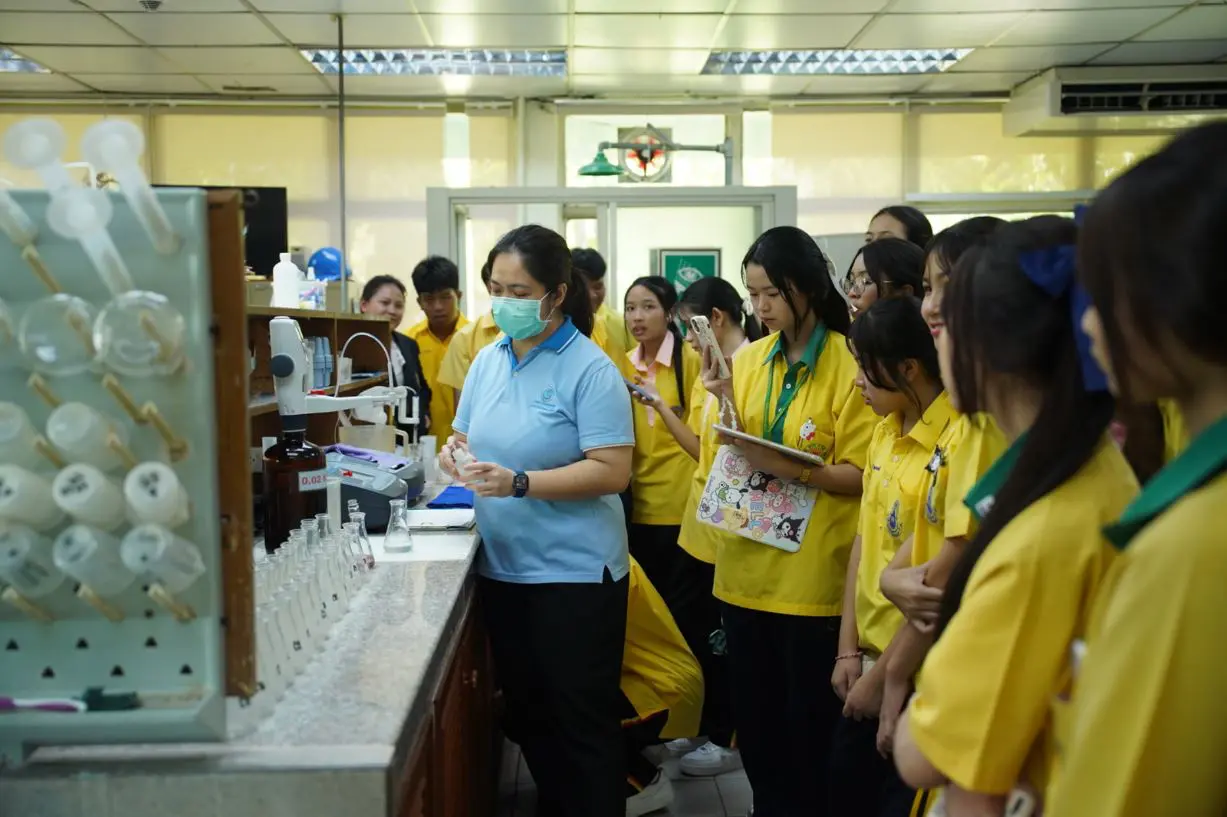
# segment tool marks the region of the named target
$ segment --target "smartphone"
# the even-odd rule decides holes
[[[630,379],[624,376],[624,381],[628,389],[638,396],[644,399],[648,399],[649,395],[643,388]]]
[[[690,327],[695,333],[701,348],[705,350],[710,348],[716,363],[720,378],[726,380],[732,376],[728,368],[727,362],[709,322],[708,318],[704,316],[695,316],[690,319]]]

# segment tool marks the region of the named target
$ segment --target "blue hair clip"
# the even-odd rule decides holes
[[[1076,248],[1072,245],[1063,245],[1022,253],[1019,257],[1019,265],[1028,278],[1051,297],[1056,298],[1068,293],[1070,298],[1073,328],[1086,390],[1092,392],[1106,391],[1107,387],[1107,377],[1091,353],[1091,341],[1082,328],[1083,317],[1092,304],[1089,295],[1076,280]],[[1076,207],[1075,214],[1076,218],[1082,215]]]

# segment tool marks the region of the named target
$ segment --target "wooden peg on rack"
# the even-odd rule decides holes
[[[83,584],[78,587],[76,595],[109,620],[113,622],[122,622],[126,616],[120,610],[103,599],[93,590]]]
[[[59,407],[63,401],[51,390],[50,386],[44,378],[38,374],[32,374],[27,381],[27,386],[33,391],[45,402],[53,409]]]
[[[128,446],[121,440],[117,434],[112,432],[107,435],[106,444],[107,448],[119,457],[125,468],[131,470],[137,466],[139,462]]]
[[[148,402],[141,408],[141,412],[146,421],[151,424],[162,438],[168,449],[172,462],[180,460],[187,456],[188,446],[186,441],[174,432],[154,403]]]
[[[150,586],[147,595],[156,603],[171,614],[178,622],[185,623],[193,620],[197,617],[195,611],[189,606],[177,599],[158,582]]]
[[[126,391],[113,374],[106,374],[102,379],[101,384],[115,399],[120,405],[126,414],[137,424],[144,425],[147,421],[131,395]]]
[[[31,619],[46,623],[54,622],[54,617],[10,586],[0,593],[0,599],[21,611]]]
[[[156,360],[160,363],[165,363],[171,360],[176,352],[175,344],[168,340],[159,329],[151,313],[147,311],[142,311],[139,316],[139,322],[142,329],[158,347],[159,351]],[[183,361],[180,361],[180,365],[175,367],[176,372],[181,366]]]
[[[21,249],[21,256],[31,268],[35,274],[46,287],[54,294],[61,294],[63,290],[59,283],[47,268],[34,245],[30,244]]]
[[[93,343],[92,328],[87,321],[74,311],[67,314],[67,321],[82,343],[88,352],[91,358],[96,356],[96,348]]]
[[[61,457],[59,453],[49,441],[43,435],[37,435],[33,441],[32,446],[35,450],[52,464],[56,469],[62,469],[67,466],[67,462]]]

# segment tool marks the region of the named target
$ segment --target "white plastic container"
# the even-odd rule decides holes
[[[27,414],[19,405],[9,402],[0,402],[0,461],[28,468],[35,468],[42,464],[40,456],[34,447],[34,443],[37,433]]]
[[[159,525],[145,524],[130,530],[121,543],[120,552],[123,562],[133,573],[150,577],[158,581],[172,594],[180,593],[192,585],[206,571],[199,548]]]
[[[65,578],[52,560],[50,542],[27,527],[13,525],[0,528],[0,579],[28,598],[36,599],[46,595],[58,588]]]
[[[273,291],[271,305],[276,308],[295,309],[299,308],[299,284],[306,279],[303,271],[296,266],[291,259],[291,253],[281,253],[279,262],[273,268]]]
[[[127,428],[111,418],[105,416],[84,403],[71,402],[61,404],[49,416],[46,428],[48,438],[54,446],[67,455],[68,459],[93,465],[104,471],[111,471],[121,466],[123,461],[107,444],[108,434],[113,433],[126,445],[129,439]]]
[[[103,597],[111,597],[120,594],[134,582],[136,577],[124,564],[119,555],[119,543],[114,536],[86,525],[73,525],[63,531],[57,538],[52,549],[53,560],[57,568]]]
[[[123,524],[125,517],[124,501],[119,487],[97,468],[86,463],[74,463],[61,470],[52,482],[53,498],[59,508],[78,522],[106,531],[113,531]]]
[[[142,463],[129,472],[124,481],[123,490],[130,518],[135,522],[156,524],[173,529],[187,521],[190,515],[190,506],[186,492],[176,473],[166,464],[152,461]]]
[[[46,531],[63,522],[64,515],[54,501],[51,485],[43,478],[27,470],[11,464],[1,464],[0,469],[0,520],[26,525],[39,531]]]

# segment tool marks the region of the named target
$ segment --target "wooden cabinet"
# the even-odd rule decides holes
[[[487,639],[476,603],[470,605],[462,623],[449,666],[443,671],[430,717],[421,729],[416,746],[401,777],[396,817],[492,817],[497,800],[500,739],[497,730],[492,671]]]

